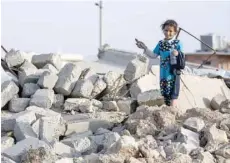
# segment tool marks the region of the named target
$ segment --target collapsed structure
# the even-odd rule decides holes
[[[159,90],[159,67],[153,66],[149,69],[149,60],[141,56],[134,57],[126,66],[124,70],[112,71],[105,66],[107,71],[104,75],[92,67],[99,63],[87,65],[83,62],[71,63],[63,63],[60,55],[51,53],[32,56],[31,60],[25,58],[23,52],[12,50],[6,54],[5,59],[8,66],[17,71],[17,76],[3,82],[1,86],[1,106],[2,110],[1,121],[2,139],[1,137],[2,162],[7,163],[21,162],[26,163],[32,162],[63,163],[146,163],[162,162],[173,163],[226,163],[230,161],[230,91],[222,79],[213,79],[206,77],[202,77],[184,72],[181,76],[183,82],[181,88],[178,108],[166,107]]]

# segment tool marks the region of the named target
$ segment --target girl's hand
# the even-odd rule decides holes
[[[147,46],[142,42],[136,39],[135,39],[137,47],[141,49],[146,50],[147,48]]]
[[[178,56],[179,52],[178,51],[174,49],[172,52],[172,53],[174,56]]]

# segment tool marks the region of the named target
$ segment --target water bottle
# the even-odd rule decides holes
[[[170,51],[170,64],[172,65],[176,65],[177,64],[177,60],[176,56],[172,53],[173,51],[174,50]]]

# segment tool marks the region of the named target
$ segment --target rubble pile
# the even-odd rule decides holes
[[[19,51],[11,50],[6,56],[6,61],[9,67],[18,68],[18,82],[12,81],[5,81],[1,86],[1,103],[2,113],[1,118],[2,126],[1,148],[2,154],[1,159],[3,163],[98,163],[217,163],[230,163],[230,101],[225,96],[218,94],[211,99],[210,108],[176,108],[165,106],[164,101],[157,86],[151,83],[156,83],[156,76],[151,72],[147,72],[148,59],[139,56],[128,64],[123,74],[111,71],[103,75],[99,75],[89,68],[83,69],[76,63],[68,63],[63,66],[59,54],[45,54],[33,56],[31,62],[27,61]]]

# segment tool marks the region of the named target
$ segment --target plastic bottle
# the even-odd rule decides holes
[[[177,64],[177,60],[176,56],[172,53],[173,51],[174,50],[170,51],[170,64],[172,65],[176,65]]]

